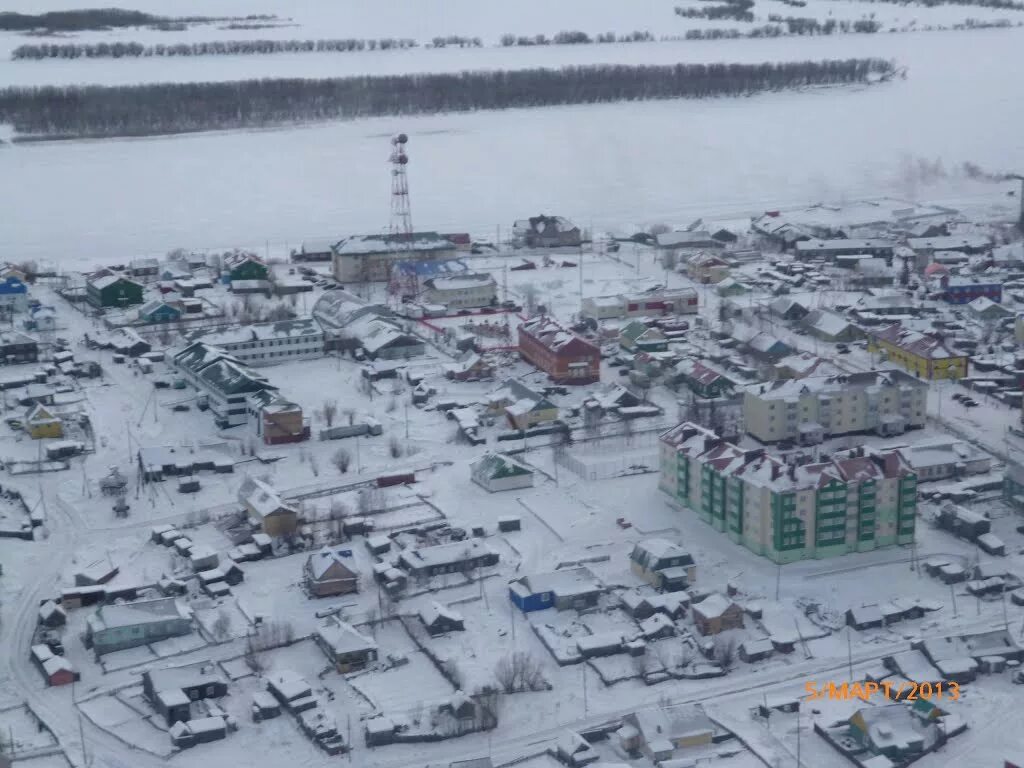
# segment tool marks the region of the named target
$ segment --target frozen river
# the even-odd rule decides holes
[[[410,135],[412,209],[415,227],[490,235],[514,219],[547,211],[569,216],[585,227],[612,228],[657,222],[681,225],[704,213],[742,215],[789,204],[886,194],[944,199],[1005,191],[952,179],[930,186],[905,169],[909,158],[941,158],[948,168],[967,160],[998,171],[1024,171],[1024,107],[1018,84],[1024,80],[1024,29],[702,43],[700,57],[729,61],[872,56],[891,58],[908,67],[908,78],[877,87],[773,94],[744,99],[623,104],[357,121],[272,130],[142,139],[52,143],[0,147],[0,243],[6,259],[40,259],[71,267],[161,253],[173,248],[284,247],[309,239],[386,228],[389,210],[388,135],[401,129]],[[659,44],[632,48],[634,59],[647,51],[653,60],[693,60]]]

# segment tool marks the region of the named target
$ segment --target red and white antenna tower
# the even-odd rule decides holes
[[[404,132],[391,137],[392,150],[389,159],[391,167],[391,214],[389,235],[394,255],[392,262],[403,259],[412,249],[413,234],[409,193],[406,169],[409,161],[405,148],[409,138]],[[391,292],[401,295],[418,295],[418,281],[414,274],[405,281],[401,275],[393,274],[390,283]]]

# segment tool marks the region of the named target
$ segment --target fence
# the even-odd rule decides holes
[[[659,434],[653,431],[642,433],[595,439],[580,445],[569,446],[559,451],[555,459],[559,465],[585,480],[598,480],[626,475],[658,471],[660,459]]]

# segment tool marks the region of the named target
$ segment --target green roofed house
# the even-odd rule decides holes
[[[620,330],[619,339],[620,344],[625,350],[635,352],[657,352],[668,351],[668,340],[660,329],[648,326],[641,321],[637,320],[631,322]]]
[[[472,480],[489,491],[493,492],[530,487],[534,485],[534,474],[533,470],[503,454],[495,453],[487,453],[471,464],[471,474]]]
[[[121,275],[113,273],[108,270],[102,270],[86,278],[86,298],[91,305],[98,308],[119,308],[142,303],[144,287],[141,283]]]
[[[263,281],[268,280],[268,267],[261,259],[253,254],[242,252],[236,252],[224,257],[224,268],[227,273],[230,282],[250,280]]]

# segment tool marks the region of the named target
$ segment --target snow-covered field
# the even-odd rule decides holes
[[[980,185],[952,177],[930,186],[905,164],[915,158],[943,159],[949,167],[969,160],[998,171],[1024,168],[1024,145],[1018,127],[1024,119],[1024,103],[1005,85],[1024,78],[1021,29],[957,32],[706,44],[728,61],[745,54],[748,59],[873,55],[896,58],[909,67],[908,79],[863,89],[828,89],[726,100],[653,102],[341,122],[289,129],[126,140],[49,143],[0,147],[0,242],[21,258],[51,260],[68,267],[109,259],[163,253],[174,247],[221,248],[249,245],[283,251],[307,239],[383,229],[389,217],[388,136],[400,129],[410,134],[412,218],[416,228],[471,232],[489,238],[516,218],[554,211],[596,230],[657,222],[683,224],[706,215],[747,216],[789,204],[891,193],[913,198],[1006,200],[1007,185]],[[657,44],[628,49],[632,52],[668,50]]]

